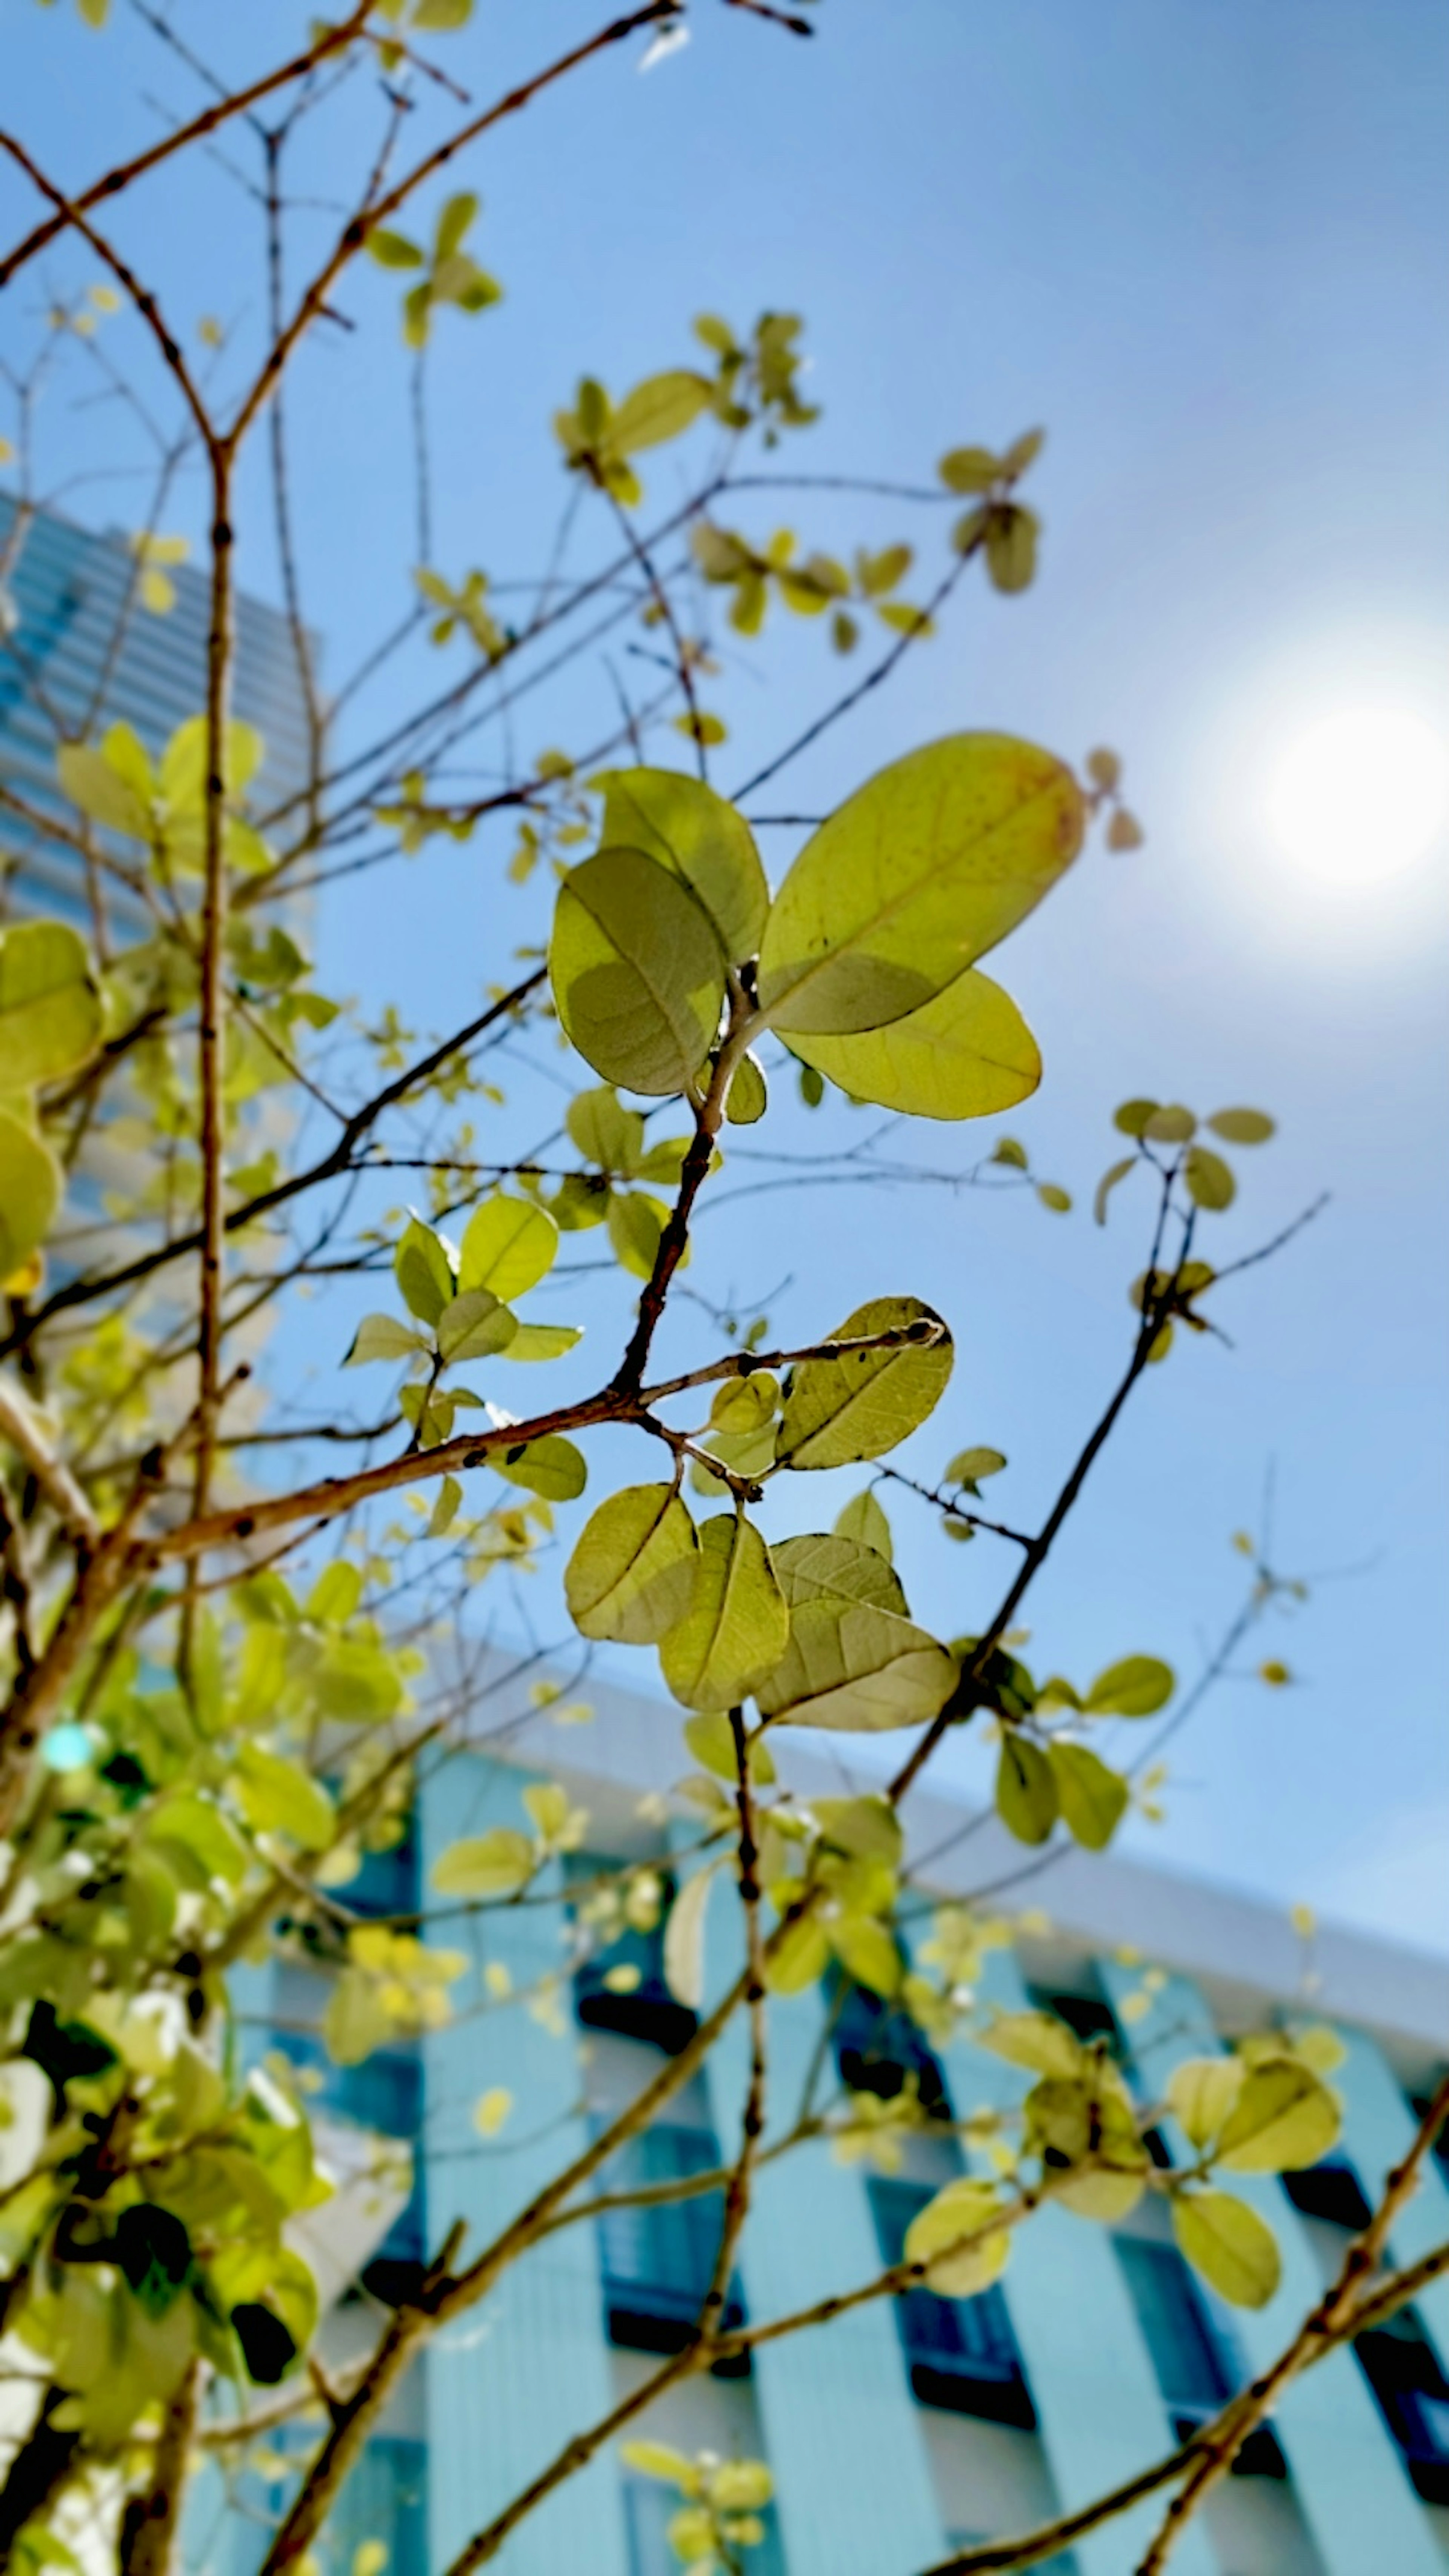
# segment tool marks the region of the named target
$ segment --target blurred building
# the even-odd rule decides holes
[[[0,782],[31,812],[73,829],[77,816],[58,786],[55,754],[62,740],[98,740],[116,721],[130,724],[154,759],[179,725],[204,710],[209,587],[202,573],[183,565],[167,569],[175,602],[165,614],[150,613],[136,596],[137,563],[128,541],[120,532],[94,533],[49,510],[23,511],[12,496],[0,492]],[[235,600],[232,714],[255,727],[266,744],[266,761],[251,791],[251,802],[262,813],[298,794],[306,780],[306,731],[297,666],[285,618],[244,593]],[[87,919],[80,892],[82,860],[0,800],[0,877],[5,880],[6,907]]]
[[[1442,1963],[1330,1927],[1315,1942],[1307,1992],[1301,1940],[1272,1908],[1135,1863],[1071,1853],[999,1900],[1026,1913],[1016,1948],[992,1952],[986,1994],[1007,2008],[1048,2003],[1085,2036],[1103,2036],[1144,2098],[1156,2098],[1173,2060],[1288,2016],[1334,2023],[1346,2045],[1342,2142],[1310,2173],[1233,2182],[1270,2219],[1283,2246],[1283,2287],[1261,2313],[1222,2308],[1177,2254],[1155,2195],[1115,2230],[1049,2209],[1022,2231],[1000,2285],[965,2303],[914,2291],[754,2352],[751,2366],[685,2380],[628,2427],[630,2437],[769,2460],[777,2491],[765,2541],[745,2554],[758,2576],[915,2576],[965,2540],[1020,2532],[1154,2462],[1274,2356],[1305,2316],[1413,2132],[1416,2107],[1449,2058],[1449,1984]],[[450,2027],[341,2071],[306,2034],[326,1989],[303,1968],[270,1972],[279,2044],[314,2067],[324,2104],[413,2144],[417,2185],[331,2322],[339,2348],[362,2348],[422,2253],[460,2215],[476,2252],[680,2046],[694,2024],[664,1984],[659,1936],[634,1932],[576,1976],[562,1976],[558,1910],[529,1904],[445,1923],[436,1937],[473,1955]],[[625,2209],[557,2232],[508,2273],[485,2308],[439,2338],[373,2444],[322,2553],[330,2576],[345,2576],[363,2539],[383,2542],[394,2576],[446,2570],[469,2539],[579,2431],[601,2418],[687,2337],[708,2282],[721,2211],[717,2194]],[[1174,2552],[1174,2576],[1443,2576],[1449,2547],[1449,2286],[1441,2282],[1418,2305],[1300,2379]],[[640,1798],[671,1775],[675,1716],[655,1702],[603,1689],[588,1733],[560,1735],[520,1688],[506,1761],[484,1750],[450,1759],[424,1787],[412,1837],[347,1895],[393,1916],[424,1907],[431,1863],[457,1836],[530,1821],[519,1801],[530,1776],[561,1777],[590,1814],[589,1849],[567,1865],[576,1882],[609,1861],[652,1859],[668,1873],[672,1832]],[[953,2133],[915,2135],[896,2174],[841,2164],[821,2142],[760,2170],[729,2301],[736,2315],[762,2321],[859,2282],[898,2257],[911,2216],[962,2165]],[[771,2122],[788,2120],[815,2052],[827,2048],[850,2088],[888,2095],[913,2076],[922,2100],[962,2114],[1012,2100],[1025,2079],[963,2039],[933,2054],[909,2024],[859,1988],[833,2002],[818,1989],[772,2006]],[[668,2576],[673,2492],[629,2471],[610,2446],[517,2530],[498,2559],[505,2576]],[[715,2169],[731,2152],[747,2078],[744,2034],[730,2033],[709,2067],[591,2187],[619,2192]],[[910,1820],[931,1888],[956,1897],[1022,1874],[1023,1851],[949,1801],[922,1795]],[[1159,2496],[1050,2563],[1057,2576],[1127,2576],[1163,2508]],[[1449,2238],[1449,2176],[1433,2165],[1393,2241],[1397,2261]],[[786,1742],[780,1767],[797,1790],[840,1794],[840,1770]],[[716,1897],[710,1986],[734,1974],[735,1908]],[[517,2105],[497,2137],[480,2137],[474,2106],[496,2087]],[[232,2576],[258,2564],[262,2534],[252,2523],[234,2533]],[[286,2499],[283,2478],[250,2502],[262,2526]],[[490,2006],[484,1970],[526,1999]]]

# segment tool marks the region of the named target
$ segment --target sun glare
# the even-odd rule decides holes
[[[1368,885],[1398,873],[1424,855],[1449,816],[1449,746],[1426,720],[1405,710],[1359,707],[1322,719],[1293,740],[1279,762],[1269,793],[1269,819],[1280,846],[1295,863],[1321,880],[1345,885]]]

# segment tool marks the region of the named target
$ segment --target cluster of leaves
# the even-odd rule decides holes
[[[683,2500],[668,2527],[668,2539],[677,2559],[696,2576],[740,2576],[744,2552],[765,2541],[767,2526],[760,2516],[773,2498],[773,2481],[768,2466],[758,2459],[725,2459],[706,2451],[692,2459],[666,2445],[648,2440],[622,2444],[620,2456],[632,2471],[672,2487]]]
[[[697,318],[696,335],[717,361],[712,375],[697,368],[673,368],[643,379],[616,403],[597,377],[581,378],[572,408],[559,410],[553,423],[568,466],[627,508],[638,504],[644,490],[630,460],[643,451],[675,440],[706,415],[733,435],[759,424],[766,445],[773,445],[782,429],[809,426],[819,413],[800,398],[798,380],[803,362],[797,343],[802,325],[797,315],[766,313],[759,318],[750,341],[742,344],[728,324],[713,314]]]
[[[421,351],[429,341],[434,313],[447,305],[466,313],[477,313],[502,300],[503,288],[462,246],[479,213],[480,199],[467,191],[451,195],[439,209],[430,246],[425,247],[396,230],[377,225],[367,234],[367,247],[374,260],[385,269],[423,272],[403,296],[402,333],[406,346]]]

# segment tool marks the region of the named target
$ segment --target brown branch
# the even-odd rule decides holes
[[[318,34],[310,48],[254,82],[227,95],[156,144],[112,170],[73,199],[68,208],[43,221],[0,262],[0,292],[27,261],[46,247],[74,218],[100,202],[114,198],[155,167],[294,80],[304,77],[325,57],[344,48],[358,34],[373,2],[364,0],[346,18]]]
[[[101,1532],[89,1502],[55,1449],[26,1397],[17,1389],[0,1381],[0,1435],[19,1455],[68,1536],[78,1548],[89,1552],[98,1542]]]
[[[169,2576],[179,2532],[191,2443],[196,2426],[201,2386],[201,2364],[194,2354],[164,2407],[160,2431],[154,2447],[151,2482],[146,2494],[130,2499],[122,2518],[118,2552],[120,2576]]]
[[[273,346],[227,433],[228,444],[234,448],[269,395],[302,335],[323,309],[339,275],[363,247],[370,231],[387,223],[421,184],[488,130],[529,106],[537,96],[592,58],[649,25],[676,16],[680,0],[645,0],[645,5],[605,26],[501,98],[416,163],[404,178],[351,219]]]
[[[1275,2363],[1200,2436],[1197,2461],[1137,2567],[1136,2576],[1160,2576],[1179,2537],[1211,2491],[1229,2471],[1246,2438],[1265,2417],[1278,2396],[1305,2365],[1355,2329],[1359,2293],[1375,2276],[1395,2220],[1416,2188],[1421,2167],[1449,2113],[1449,2077],[1442,2079],[1406,2155],[1388,2176],[1381,2200],[1367,2227],[1350,2243],[1336,2279]]]

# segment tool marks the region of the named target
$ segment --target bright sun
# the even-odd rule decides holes
[[[1274,832],[1285,852],[1305,870],[1330,883],[1366,885],[1396,873],[1424,854],[1449,814],[1449,751],[1442,737],[1421,717],[1403,710],[1354,708],[1322,720],[1294,739],[1280,762],[1270,790],[1269,813]]]

